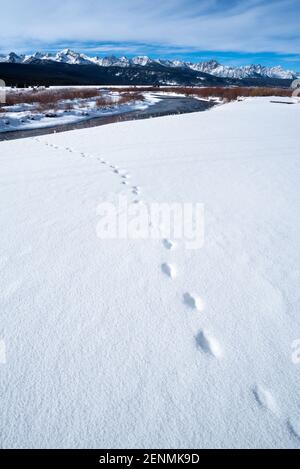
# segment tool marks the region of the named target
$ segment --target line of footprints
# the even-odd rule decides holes
[[[208,355],[215,358],[221,358],[223,354],[222,349],[218,341],[209,331],[205,330],[201,330],[195,338],[196,344],[198,348]],[[203,300],[198,296],[187,292],[183,294],[182,300],[186,307],[194,311],[203,312],[205,307]],[[175,265],[166,262],[161,265],[161,269],[162,273],[171,279],[175,279],[178,273]],[[168,239],[164,239],[163,244],[164,248],[169,251],[176,249],[177,245],[172,241]]]
[[[128,187],[136,198],[133,203],[137,204],[141,202],[140,196],[141,192],[141,188],[137,185],[130,184],[131,175],[125,171],[99,157],[87,154],[83,152],[76,151],[68,147],[62,147],[46,142],[42,142],[37,138],[34,139],[38,142],[43,143],[47,146],[57,150],[61,149],[71,153],[79,154],[81,158],[96,158],[100,163],[109,167],[112,172],[121,178],[121,184]],[[218,340],[208,331],[203,329],[199,331],[195,338],[196,346],[205,354],[216,359],[221,359],[223,355],[223,350]],[[279,419],[281,416],[281,412],[276,400],[272,393],[266,388],[262,386],[255,386],[252,390],[252,394],[257,405],[261,408],[269,412]],[[203,300],[199,296],[186,292],[182,299],[187,308],[199,312],[203,312],[205,307]],[[296,419],[294,420],[289,418],[285,420],[287,428],[291,436],[300,440],[300,420]],[[178,273],[175,265],[166,262],[161,265],[161,273],[171,279],[175,279]],[[163,239],[162,244],[167,251],[176,250],[177,244],[169,239]]]

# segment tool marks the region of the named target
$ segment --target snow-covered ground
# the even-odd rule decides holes
[[[119,105],[118,100],[119,93],[115,92],[109,92],[108,94],[115,102],[115,106],[98,107],[96,103],[96,98],[67,100],[62,103],[62,107],[55,110],[38,110],[34,104],[18,104],[4,107],[0,115],[0,133],[19,130],[26,130],[53,127],[66,124],[71,124],[99,117],[107,116],[111,116],[136,110],[143,110],[156,103],[161,99],[153,93],[144,93],[144,101],[139,100]],[[53,87],[50,89],[63,89],[63,87]],[[82,89],[85,87],[71,87],[75,89]],[[64,106],[69,106],[69,109],[64,109]]]
[[[2,447],[196,448],[209,447],[300,447],[300,366],[293,358],[293,342],[300,338],[299,293],[300,270],[299,105],[272,104],[269,99],[258,98],[215,108],[208,112],[123,123],[35,138],[0,143],[1,252],[0,257],[0,338],[2,346],[2,363],[0,367],[0,430]],[[201,250],[187,250],[179,240],[175,245],[161,241],[101,240],[96,236],[97,208],[100,201],[117,201],[119,194],[144,202],[200,202],[205,204],[205,244]]]

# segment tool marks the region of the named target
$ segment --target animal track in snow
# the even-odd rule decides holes
[[[279,409],[276,400],[272,394],[269,390],[261,386],[257,386],[253,389],[253,393],[257,403],[262,407],[276,415],[280,414],[279,413]]]
[[[204,352],[216,358],[221,358],[223,354],[221,347],[219,343],[215,337],[213,336],[207,331],[201,330],[197,335],[195,339],[196,339],[196,343],[199,348]]]
[[[287,422],[287,426],[289,431],[291,435],[299,439],[300,441],[300,420],[288,419]]]
[[[183,300],[186,305],[193,309],[195,309],[201,312],[204,310],[204,304],[201,298],[194,296],[189,293],[185,293],[183,296]]]
[[[162,272],[170,278],[173,279],[177,276],[177,272],[175,267],[169,264],[165,263],[163,263],[161,267]]]
[[[171,241],[167,239],[164,239],[163,242],[164,247],[168,250],[170,250],[174,249],[175,245],[176,244]]]
[[[140,195],[141,190],[139,186],[132,186],[132,193],[135,195]]]

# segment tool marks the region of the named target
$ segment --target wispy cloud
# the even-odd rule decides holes
[[[168,51],[225,51],[254,53],[271,52],[285,54],[292,54],[300,51],[300,35],[299,30],[300,4],[299,0],[166,0],[113,0],[55,0],[46,0],[42,2],[35,0],[13,0],[7,1],[0,0],[1,22],[0,39],[1,49],[6,51],[12,49],[48,49],[57,44],[77,44],[81,48],[106,52],[109,44],[112,52],[140,52],[142,43],[144,48]]]

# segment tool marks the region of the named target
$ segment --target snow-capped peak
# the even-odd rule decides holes
[[[145,66],[149,64],[150,63],[152,63],[152,59],[151,59],[147,56],[137,56],[132,59],[132,63],[135,65]]]
[[[55,59],[55,61],[70,64],[75,64],[79,65],[90,64],[91,62],[90,58],[83,54],[80,54],[73,51],[69,49],[64,49],[56,54]]]
[[[112,66],[119,67],[124,67],[138,66],[142,67],[159,65],[164,67],[181,68],[189,68],[195,71],[209,74],[217,77],[238,79],[249,78],[268,78],[291,79],[297,78],[298,74],[290,70],[285,70],[280,66],[268,67],[260,65],[252,65],[236,67],[223,65],[215,60],[205,61],[197,63],[185,62],[179,60],[161,59],[152,59],[147,56],[137,56],[130,59],[124,56],[120,57],[113,56],[101,57],[91,57],[84,54],[78,53],[67,48],[53,54],[38,52],[32,55],[18,55],[13,52],[7,55],[0,54],[0,62],[13,63],[22,63],[27,64],[46,61],[51,61],[74,65],[94,65],[104,67],[108,67]]]
[[[271,78],[292,79],[298,75],[293,71],[285,70],[280,66],[274,67],[269,68],[261,65],[253,65],[237,67],[226,66],[222,65],[215,60],[208,61],[189,65],[191,69],[210,74],[215,76],[227,78],[235,78],[239,79],[248,78]]]
[[[24,61],[25,57],[24,55],[17,55],[16,53],[12,52],[11,52],[7,55],[0,54],[0,62],[11,63],[21,63]]]

